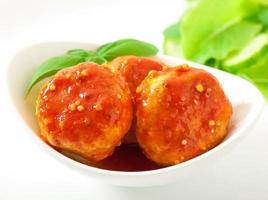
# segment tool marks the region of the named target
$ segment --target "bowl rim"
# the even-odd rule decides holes
[[[184,62],[191,66],[200,68],[204,69],[209,72],[214,71],[217,73],[227,74],[227,75],[240,80],[249,87],[251,87],[255,94],[257,100],[253,106],[252,110],[255,111],[248,116],[247,121],[250,122],[243,125],[242,128],[237,129],[234,135],[226,140],[223,141],[215,147],[204,153],[198,156],[186,161],[176,165],[168,166],[158,169],[143,171],[120,171],[110,170],[98,168],[81,163],[70,158],[64,155],[53,148],[42,140],[27,124],[23,119],[23,117],[20,112],[16,105],[10,86],[11,80],[8,79],[11,67],[15,58],[21,53],[31,48],[42,45],[65,44],[71,44],[94,46],[96,47],[100,45],[95,43],[76,41],[48,41],[46,42],[35,43],[20,49],[11,57],[7,68],[5,81],[7,84],[8,97],[12,105],[11,107],[15,110],[14,114],[15,113],[21,124],[23,124],[25,131],[29,132],[33,139],[47,152],[53,157],[55,157],[64,162],[75,166],[84,170],[99,174],[111,176],[127,176],[125,177],[134,176],[155,175],[178,170],[189,166],[199,161],[207,158],[221,150],[241,137],[251,127],[260,116],[264,106],[264,98],[260,92],[253,84],[246,80],[232,74],[223,71],[190,61],[180,58],[164,55],[159,53],[155,56],[161,59],[172,60],[175,62],[180,63]]]

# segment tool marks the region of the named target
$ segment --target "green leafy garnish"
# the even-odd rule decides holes
[[[67,53],[65,54],[70,55],[84,57],[88,57],[96,55],[95,54],[95,53],[94,51],[90,51],[82,49],[74,49],[67,51]]]
[[[268,54],[268,33],[262,33],[253,38],[245,47],[236,53],[225,58],[222,64],[224,70],[228,71],[229,72],[236,73],[241,70],[244,70],[253,66],[262,60],[263,56]]]
[[[132,39],[123,39],[105,44],[101,46],[94,51],[90,50],[92,51],[81,49],[75,49],[67,51],[65,55],[50,58],[41,64],[33,75],[30,81],[26,90],[26,94],[28,94],[34,85],[43,79],[50,76],[54,75],[58,71],[65,68],[73,66],[86,61],[89,61],[101,64],[105,63],[119,56],[129,55],[142,56],[152,56],[157,54],[158,50],[155,46],[149,43],[138,40]]]
[[[182,19],[180,28],[182,36],[182,46],[184,54],[187,58],[191,59],[195,58],[205,44],[207,38],[211,38],[218,33],[220,33],[230,24],[232,24],[239,19],[242,14],[241,1],[243,0],[201,0],[199,4],[192,9],[188,11]]]
[[[264,25],[265,29],[266,28],[268,27],[268,8],[264,8],[260,10],[259,13],[256,14],[256,17],[255,17],[258,22]]]
[[[256,24],[248,22],[241,21],[233,24],[212,35],[205,40],[203,46],[200,46],[200,50],[196,55],[195,60],[198,62],[204,63],[209,59],[213,58],[217,60],[221,60],[223,59],[232,52],[233,52],[242,48],[261,30],[261,26],[258,24]]]
[[[267,98],[268,90],[268,32],[268,0],[196,0],[194,5],[189,5],[189,8],[179,20],[179,22],[168,27],[164,32],[164,53],[170,55],[181,56],[194,61],[227,71],[248,79],[258,87]]]
[[[69,67],[75,65],[84,61],[84,58],[82,57],[71,55],[62,55],[64,56],[59,56],[51,58],[47,60],[39,66],[38,70],[36,71],[32,77],[31,81],[29,83],[26,92],[27,90],[27,95],[31,89],[35,84],[41,80],[54,74],[58,71],[64,68]]]
[[[151,56],[157,54],[158,50],[155,46],[145,42],[132,39],[123,39],[115,42],[106,44],[98,48],[96,52],[100,55],[105,59],[107,60],[111,60],[119,56],[129,55],[144,56]]]
[[[167,55],[180,56],[182,55],[181,45],[180,44],[181,40],[181,36],[179,23],[175,23],[177,24],[173,24],[165,29],[164,34],[165,35],[164,42],[164,53],[169,54]]]

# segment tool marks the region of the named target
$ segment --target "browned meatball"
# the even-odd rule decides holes
[[[121,56],[123,57],[118,57],[108,64],[108,67],[115,73],[120,75],[124,78],[128,85],[132,94],[134,109],[135,111],[135,103],[136,89],[138,86],[144,79],[151,70],[161,70],[163,64],[151,58],[144,57],[128,56]],[[133,125],[130,131],[125,137],[123,141],[125,143],[134,143],[136,142],[136,138],[134,132],[135,132],[135,128],[136,120],[134,116],[133,121]]]
[[[151,72],[140,85],[137,90],[138,94],[137,101],[137,128],[136,132],[138,141],[147,157],[152,160],[161,165],[173,165],[185,161],[203,153],[216,146],[224,139],[227,134],[227,128],[232,112],[232,107],[222,88],[216,78],[209,73],[201,69],[189,68],[187,64],[174,68],[167,68],[160,72]]]
[[[151,70],[161,70],[163,64],[157,61],[150,58],[145,57],[127,56],[123,56],[115,59],[110,63],[108,65],[112,70],[114,73],[119,74],[124,78],[128,85],[133,96],[134,98],[136,94],[136,89],[137,87],[144,79]]]
[[[125,81],[119,76],[114,74],[108,69],[93,63],[87,62],[70,68],[59,71],[53,78],[44,85],[39,95],[36,106],[36,114],[41,130],[41,135],[43,139],[53,146],[63,150],[67,150],[78,154],[92,160],[100,160],[105,158],[113,153],[115,147],[120,144],[121,140],[131,126],[132,116],[132,105],[131,94]]]

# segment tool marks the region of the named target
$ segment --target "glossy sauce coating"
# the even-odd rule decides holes
[[[134,109],[135,111],[135,105],[136,89],[139,85],[141,83],[151,70],[157,70],[157,71],[162,69],[163,64],[153,59],[145,57],[127,56],[123,56],[115,59],[107,65],[113,72],[122,76],[127,83],[129,87],[132,94]],[[123,142],[128,143],[135,143],[136,139],[134,134],[135,130],[135,122],[136,120],[134,116],[133,122],[133,126],[131,127],[131,131],[126,135],[123,141]]]
[[[199,155],[218,145],[227,135],[227,128],[232,112],[232,107],[228,99],[225,95],[218,81],[209,73],[201,69],[191,68],[187,65],[183,65],[175,68],[166,68],[160,72],[154,71],[149,74],[137,89],[137,125],[136,136],[141,147],[148,158],[161,165],[174,165],[190,159]]]
[[[59,71],[53,78],[44,85],[39,95],[36,106],[36,113],[41,130],[41,137],[51,145],[60,149],[68,150],[83,156],[91,160],[101,160],[112,154],[115,147],[121,143],[121,140],[131,126],[132,116],[132,106],[131,95],[126,83],[120,76],[114,74],[108,69],[93,63],[87,62],[76,66]]]
[[[128,85],[133,96],[134,97],[135,97],[136,91],[137,86],[141,83],[151,70],[161,70],[163,64],[157,61],[150,58],[145,57],[127,56],[123,56],[115,59],[110,63],[108,65],[112,70],[115,73],[119,74],[124,78]]]

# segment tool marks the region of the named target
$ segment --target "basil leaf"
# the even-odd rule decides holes
[[[70,55],[83,57],[87,57],[95,55],[95,52],[93,51],[89,51],[82,49],[74,49],[67,51],[67,53],[65,54]]]
[[[107,60],[101,56],[97,56],[99,55],[96,56],[88,57],[84,60],[87,61],[94,62],[98,64],[102,64],[107,62]]]
[[[158,51],[158,50],[154,45],[141,41],[133,39],[124,39],[109,43],[108,43],[98,48],[96,52],[105,59],[109,61],[119,56],[129,55],[142,56],[150,56],[155,55]]]
[[[103,45],[102,45],[98,48],[97,48],[96,52],[101,55],[102,54],[116,44],[114,43],[116,42],[111,42],[107,43]]]
[[[149,56],[154,55],[159,51],[154,45],[141,41],[133,39],[121,39],[123,40],[118,40],[114,42],[108,43],[99,47],[96,51],[90,51],[82,49],[74,49],[67,51],[65,55],[51,58],[46,61],[42,64],[40,66],[34,74],[32,78],[27,87],[26,94],[28,94],[31,89],[36,83],[45,78],[55,74],[58,71],[64,68],[70,67],[85,61],[96,62],[94,63],[102,64],[107,62],[119,56],[128,55],[145,56]]]
[[[62,55],[64,56],[59,56],[51,58],[46,61],[39,66],[37,70],[32,77],[32,78],[30,81],[26,90],[26,94],[28,94],[33,86],[38,82],[43,79],[50,76],[55,74],[55,73],[61,69],[73,66],[82,62],[84,62],[85,59],[82,57],[70,55]]]

